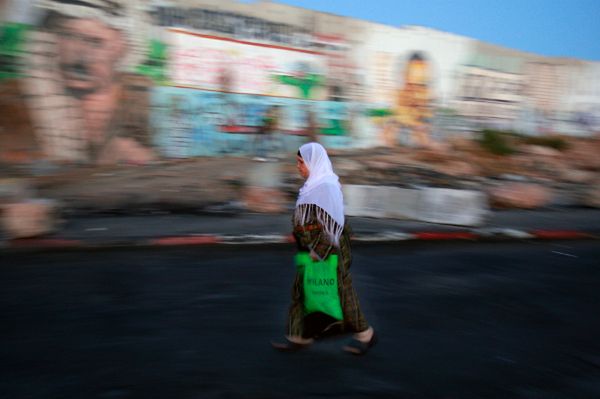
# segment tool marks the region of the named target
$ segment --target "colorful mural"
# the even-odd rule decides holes
[[[156,84],[168,84],[168,61],[169,63],[168,54],[168,45],[164,42],[154,39],[150,40],[147,59],[141,64],[137,66],[136,71],[140,74],[147,76],[153,79]]]
[[[244,94],[254,94],[311,99],[324,99],[325,95],[323,91],[319,92],[326,70],[326,61],[324,56],[317,52],[236,40],[223,37],[208,36],[177,29],[170,30],[171,54],[171,77],[174,85],[219,91],[227,91]]]
[[[430,91],[430,69],[427,61],[423,55],[417,52],[412,54],[406,63],[404,71],[403,82],[402,86],[397,95],[395,114],[400,125],[405,128],[409,129],[412,139],[418,144],[423,146],[429,144],[428,131],[432,115],[431,106],[432,95]]]
[[[127,3],[109,2],[103,7],[97,7],[90,3],[69,4],[59,1],[46,1],[48,7],[40,25],[29,33],[25,57],[28,68],[26,75],[22,80],[22,85],[37,139],[42,151],[49,159],[59,161],[112,163],[117,162],[143,163],[153,158],[148,131],[148,95],[151,81],[143,76],[127,72],[132,40]]]
[[[278,149],[289,151],[308,140],[310,136],[308,114],[315,115],[318,140],[333,148],[343,148],[351,145],[351,133],[346,123],[350,119],[353,105],[348,103],[325,101],[313,101],[297,99],[223,93],[171,87],[160,87],[153,90],[151,105],[151,123],[153,131],[154,143],[162,155],[175,158],[225,154],[251,155],[257,152],[257,140],[260,141],[264,119],[273,107],[277,107],[278,113],[273,139],[278,145]]]
[[[26,35],[30,27],[26,24],[10,22],[0,26],[0,80],[12,78],[16,78],[22,76],[23,70],[23,61],[24,47],[26,43]]]
[[[336,148],[408,145],[427,147],[454,134],[476,132],[487,126],[533,135],[564,134],[587,136],[600,132],[600,63],[542,57],[493,46],[463,37],[420,27],[393,28],[265,2],[248,5],[227,1],[220,3],[198,1],[191,9],[186,1],[157,2],[115,0],[73,1],[51,0],[19,2],[10,0],[14,10],[26,9],[27,19],[7,21],[0,30],[0,81],[3,107],[20,116],[0,118],[3,150],[18,142],[10,134],[25,138],[18,148],[54,161],[82,163],[146,163],[158,157],[176,158],[225,154],[255,154],[262,137],[289,151],[305,140],[318,140]],[[265,128],[267,119],[274,127]]]
[[[313,35],[305,28],[278,22],[225,10],[197,7],[158,6],[150,9],[149,13],[153,16],[153,22],[158,26],[168,28],[176,28],[191,29],[195,31],[206,31],[229,36],[239,39],[271,43],[300,48],[310,48],[315,46]],[[200,5],[201,1],[195,2]]]

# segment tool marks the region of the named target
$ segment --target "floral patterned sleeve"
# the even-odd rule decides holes
[[[315,215],[311,215],[308,222],[303,225],[298,225],[294,224],[294,231],[293,233],[298,246],[298,250],[310,252],[316,254],[321,260],[327,258],[335,248],[321,225],[319,224]]]

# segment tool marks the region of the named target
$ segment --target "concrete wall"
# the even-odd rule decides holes
[[[407,219],[436,223],[467,226],[479,226],[483,224],[489,212],[488,200],[485,194],[476,191],[436,188],[409,189],[387,186],[344,185],[345,213],[349,216]]]
[[[90,0],[74,7],[55,0],[37,1],[5,1],[6,22],[2,25],[0,84],[6,93],[19,89],[22,97],[4,95],[0,101],[10,108],[26,106],[26,118],[2,118],[2,142],[14,142],[7,136],[28,129],[34,143],[29,145],[30,159],[41,155],[55,161],[144,163],[153,158],[175,154],[179,156],[216,155],[231,147],[242,153],[252,153],[247,132],[244,140],[231,131],[257,126],[269,104],[284,108],[280,129],[290,147],[300,140],[298,132],[315,132],[327,145],[348,147],[391,146],[400,144],[426,146],[454,134],[460,134],[488,126],[514,130],[533,135],[553,134],[592,135],[600,130],[600,63],[543,57],[486,44],[472,39],[420,27],[397,28],[268,2],[240,3],[231,0],[190,1]],[[206,111],[207,115],[193,115],[195,121],[216,118],[208,90],[222,94],[219,119],[238,105],[257,113],[250,118],[252,122],[230,127],[228,135],[222,135],[223,127],[201,137],[212,142],[199,148],[193,140],[164,140],[172,135],[163,117],[171,99],[184,98],[191,110],[170,113],[171,117]],[[15,159],[13,147],[0,148],[0,160]],[[193,94],[182,87],[200,90]]]

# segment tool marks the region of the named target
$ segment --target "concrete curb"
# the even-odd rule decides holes
[[[294,241],[291,235],[272,234],[258,235],[209,235],[194,235],[122,240],[92,241],[51,238],[40,238],[8,240],[0,244],[0,250],[50,250],[93,249],[128,247],[166,247],[216,245],[248,245],[289,244]],[[538,240],[561,240],[600,239],[600,234],[596,233],[572,230],[533,230],[527,231],[505,228],[500,229],[479,229],[450,232],[425,231],[417,232],[385,231],[373,234],[358,234],[353,237],[353,242],[362,243],[420,241],[493,241]]]

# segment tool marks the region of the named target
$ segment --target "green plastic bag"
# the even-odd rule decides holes
[[[338,281],[337,277],[338,255],[331,255],[323,261],[313,261],[308,253],[304,252],[300,252],[296,255],[295,259],[298,272],[303,275],[304,303],[304,311],[306,315],[316,312],[321,312],[330,316],[337,320],[343,320],[343,315],[338,290]]]

